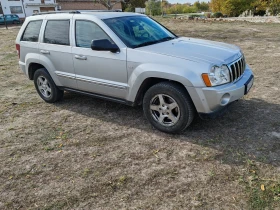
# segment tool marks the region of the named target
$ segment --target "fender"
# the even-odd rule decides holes
[[[56,74],[55,73],[55,69],[50,60],[50,59],[45,56],[33,53],[30,53],[26,55],[25,60],[26,65],[29,75],[29,67],[31,63],[37,63],[43,65],[51,76],[54,82],[57,86],[62,86],[62,85],[59,81]]]
[[[197,74],[196,74],[191,71],[187,69],[184,69],[172,66],[168,66],[160,64],[156,64],[146,63],[140,65],[134,70],[129,78],[128,82],[129,88],[130,86],[129,92],[127,98],[128,101],[135,101],[136,96],[141,85],[145,79],[150,78],[159,78],[166,79],[178,82],[185,86],[186,87],[193,87],[193,84],[189,81],[193,81],[197,80]]]
[[[30,64],[35,63],[41,64],[40,63],[40,55],[36,53],[28,53],[25,57],[25,72],[28,78],[30,79],[29,74],[29,70]]]

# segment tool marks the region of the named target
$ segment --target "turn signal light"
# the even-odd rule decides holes
[[[212,85],[209,78],[208,74],[202,74],[202,77],[204,82],[207,87],[211,87]]]

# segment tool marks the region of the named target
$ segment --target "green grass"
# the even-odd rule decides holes
[[[245,178],[244,181],[249,197],[249,205],[250,209],[254,210],[273,209],[274,209],[274,204],[279,203],[280,201],[280,180],[267,179],[263,178],[259,175],[260,171],[258,167],[253,161],[249,160],[247,160],[247,173]]]

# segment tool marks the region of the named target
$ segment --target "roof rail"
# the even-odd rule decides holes
[[[33,16],[41,15],[52,14],[61,14],[65,13],[72,14],[81,14],[81,12],[79,11],[55,11],[51,12],[42,12],[33,14]]]
[[[115,10],[86,10],[81,12],[83,12],[87,13],[88,12],[122,12],[122,10],[117,9]]]

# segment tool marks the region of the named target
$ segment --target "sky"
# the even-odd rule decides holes
[[[198,0],[168,0],[169,3],[193,3]],[[205,1],[206,1],[207,0],[205,0]],[[201,2],[202,2],[202,1],[201,0]]]

